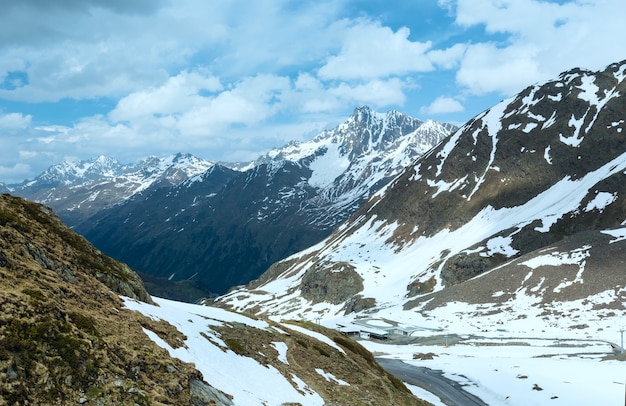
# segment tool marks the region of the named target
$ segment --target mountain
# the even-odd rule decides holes
[[[420,325],[436,323],[440,326],[465,325],[470,320],[483,331],[524,329],[524,319],[534,319],[537,330],[561,332],[579,328],[591,335],[624,315],[626,275],[623,271],[626,230],[626,151],[623,113],[626,109],[626,62],[620,62],[597,73],[575,68],[546,83],[531,86],[470,120],[368,200],[355,214],[322,242],[273,265],[261,278],[220,298],[218,302],[233,309],[290,318],[354,318],[373,315]]]
[[[10,193],[47,205],[54,209],[68,225],[75,226],[104,208],[111,207],[124,201],[136,194],[151,188],[169,187],[205,171],[214,164],[187,154],[176,154],[165,158],[149,157],[135,164],[122,164],[113,158],[102,156],[89,160],[76,162],[66,161],[52,166],[36,178],[18,185],[11,185]]]
[[[248,317],[220,309],[150,298],[138,277],[125,265],[103,255],[81,237],[66,227],[49,208],[9,195],[0,195],[0,328],[0,404],[13,405],[23,404],[172,405],[297,404],[317,405],[332,404],[352,405],[371,404],[424,405],[398,380],[384,371],[367,350],[341,334],[317,325],[302,322],[278,323]]]
[[[117,206],[102,210],[77,226],[77,230],[102,251],[129,264],[134,269],[150,275],[175,281],[198,280],[217,293],[224,293],[233,286],[245,284],[256,278],[274,262],[320,241],[359,207],[361,203],[447,135],[454,127],[429,121],[424,122],[393,111],[381,115],[364,106],[357,109],[346,122],[331,130],[324,131],[309,142],[293,143],[262,156],[245,171],[235,171],[217,164],[206,171],[171,187],[146,190]]]

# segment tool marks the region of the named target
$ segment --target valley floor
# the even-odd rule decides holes
[[[444,376],[462,385],[464,389],[491,405],[584,405],[595,404],[614,405],[623,404],[625,396],[625,380],[624,363],[618,360],[609,342],[589,339],[563,339],[511,336],[505,332],[482,336],[456,336],[434,335],[430,332],[413,333],[413,343],[395,344],[363,339],[359,342],[378,357],[398,359],[413,365],[443,371]],[[410,389],[418,396],[437,405],[444,405],[440,399],[418,387],[409,385]]]

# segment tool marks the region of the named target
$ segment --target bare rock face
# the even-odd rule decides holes
[[[444,285],[449,286],[468,280],[482,273],[491,268],[491,259],[483,257],[476,253],[461,253],[447,260],[442,269],[441,275]]]
[[[354,267],[347,263],[336,263],[332,268],[318,267],[307,272],[303,278],[301,290],[303,297],[314,303],[325,302],[336,304],[343,303],[357,294],[363,289],[363,279],[354,271]]]

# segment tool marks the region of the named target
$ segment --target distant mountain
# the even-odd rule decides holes
[[[254,162],[248,170],[240,172],[217,165],[172,187],[146,190],[114,208],[102,210],[75,227],[100,249],[112,256],[128,263],[135,269],[151,275],[176,281],[192,279],[201,281],[214,292],[223,293],[233,286],[244,284],[258,277],[272,263],[320,241],[359,207],[361,203],[399,173],[408,165],[447,136],[455,127],[430,121],[424,122],[393,111],[382,115],[365,107],[357,109],[347,121],[334,129],[322,132],[310,142],[294,143],[271,151]]]
[[[149,157],[135,164],[122,164],[112,158],[101,156],[87,161],[71,162],[66,161],[53,166],[34,179],[11,187],[11,193],[47,205],[55,210],[67,224],[73,227],[104,208],[111,207],[128,199],[132,196],[151,188],[170,187],[207,170],[215,164],[187,154],[177,154],[165,158]]]
[[[587,318],[625,317],[626,275],[623,271],[626,246],[626,121],[626,62],[613,64],[598,73],[575,68],[548,82],[532,86],[477,116],[409,167],[404,173],[374,195],[354,215],[320,243],[275,264],[256,281],[219,298],[219,302],[234,309],[291,318],[301,318],[374,315],[419,323],[430,313],[453,325],[455,319],[472,318],[485,329],[514,328],[519,320],[535,316],[538,329],[558,326],[563,331],[570,328],[593,328],[575,321],[587,311]]]
[[[83,404],[106,405],[212,405],[223,406],[263,404],[351,405],[372,404],[424,405],[397,379],[386,373],[367,350],[339,333],[311,323],[276,323],[212,308],[158,299],[158,307],[142,287],[141,280],[127,266],[103,255],[84,239],[69,229],[46,207],[8,195],[0,195],[0,328],[0,403],[8,405],[54,405]]]

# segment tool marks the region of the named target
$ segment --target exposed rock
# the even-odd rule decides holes
[[[417,279],[410,283],[407,287],[407,297],[413,297],[419,295],[421,295],[432,292],[436,285],[436,281],[434,277],[432,277],[427,280],[423,282]]]
[[[361,295],[356,295],[346,301],[343,309],[345,315],[352,313],[355,313],[375,307],[376,303],[375,298],[365,298]]]
[[[201,381],[195,379],[190,381],[191,387],[192,405],[197,406],[211,405],[222,406],[231,406],[235,404],[229,398],[211,386]]]
[[[323,301],[334,304],[339,304],[349,299],[358,293],[363,289],[363,280],[354,270],[353,266],[347,263],[336,263],[332,268],[320,267],[313,268],[306,273],[302,280],[301,291],[302,296],[314,303],[318,303]]]
[[[450,286],[467,280],[484,272],[492,266],[490,259],[479,255],[478,253],[461,253],[452,257],[446,261],[441,271],[441,277],[445,286]]]

